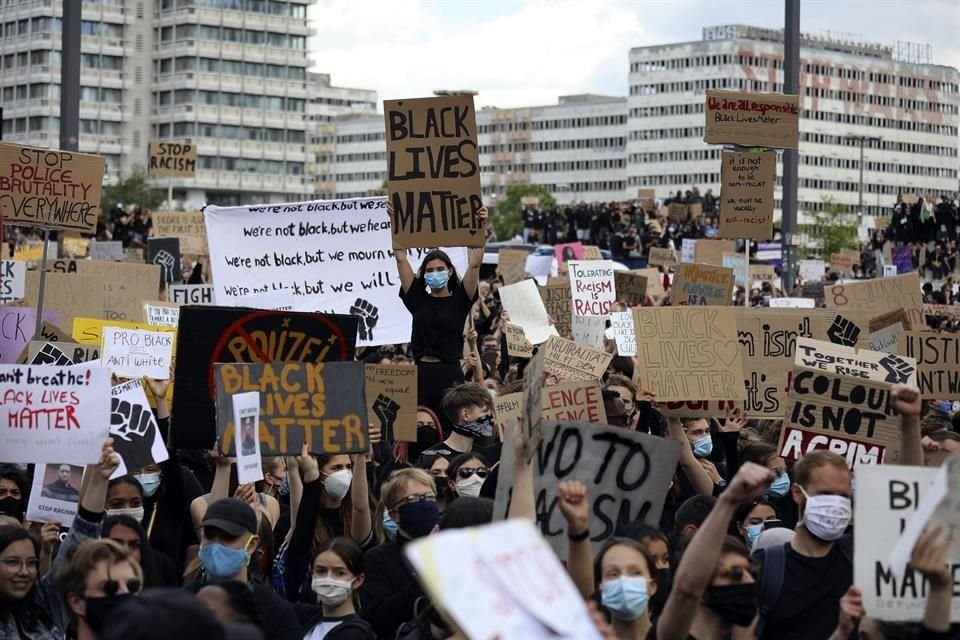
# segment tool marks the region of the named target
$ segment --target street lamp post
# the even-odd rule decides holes
[[[848,135],[844,139],[857,141],[859,144],[859,194],[858,215],[863,216],[864,212],[864,147],[865,143],[871,143],[878,142],[882,139],[876,136]]]

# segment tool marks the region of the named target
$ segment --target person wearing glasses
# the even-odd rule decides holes
[[[0,638],[43,640],[64,638],[69,621],[68,613],[53,589],[53,580],[83,540],[99,537],[100,523],[103,517],[108,479],[121,460],[112,447],[113,440],[109,438],[102,444],[100,461],[88,468],[89,482],[85,492],[81,497],[78,512],[68,535],[60,546],[49,571],[40,576],[40,542],[25,529],[16,525],[0,526]],[[86,606],[81,602],[77,602],[81,609]]]
[[[485,457],[479,454],[465,453],[454,458],[447,469],[448,485],[455,497],[467,496],[472,497],[479,497],[481,488],[489,473],[490,466]]]
[[[365,580],[360,588],[361,614],[371,625],[379,637],[393,637],[399,627],[415,617],[414,606],[424,594],[403,555],[403,548],[409,541],[427,536],[436,530],[439,517],[435,482],[426,471],[416,468],[404,468],[395,472],[381,489],[381,497],[389,516],[398,526],[396,538],[368,551],[365,556]]]

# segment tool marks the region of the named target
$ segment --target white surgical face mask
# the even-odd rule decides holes
[[[107,509],[106,514],[108,517],[125,515],[131,517],[139,523],[142,522],[144,515],[144,507],[140,505],[140,507],[113,509]]]
[[[800,487],[807,500],[802,520],[805,527],[813,536],[825,541],[835,541],[843,535],[850,523],[852,515],[851,500],[847,496],[827,495],[821,495],[809,496],[804,489]]]
[[[352,592],[352,581],[342,581],[327,577],[327,578],[316,577],[312,580],[311,587],[322,604],[333,607],[343,604],[350,596]]]
[[[330,497],[337,501],[343,500],[349,491],[351,484],[353,475],[351,470],[347,469],[343,469],[330,474],[323,482],[324,489]]]
[[[477,474],[471,474],[468,478],[459,480],[455,484],[456,493],[460,496],[479,497],[484,480]]]

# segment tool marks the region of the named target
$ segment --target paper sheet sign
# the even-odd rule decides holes
[[[260,404],[260,394],[256,390],[233,394],[231,399],[233,412],[233,424],[240,426],[234,430],[234,450],[237,456],[237,472],[238,482],[242,484],[256,482],[263,479],[260,444],[260,426],[259,422]]]
[[[0,263],[0,304],[6,304],[17,300],[24,299],[25,295],[26,275],[26,263],[21,261],[3,260]]]
[[[181,305],[190,305],[211,306],[215,304],[214,299],[214,286],[207,284],[173,284],[167,287],[167,298],[169,302]]]
[[[439,97],[383,101],[386,133],[388,197],[396,214],[392,228],[393,248],[441,246],[460,246],[483,247],[486,236],[478,221],[477,212],[483,207],[476,119],[473,96],[457,95]]]
[[[704,141],[709,144],[735,144],[747,147],[758,147],[796,149],[798,145],[799,131],[799,96],[768,93],[754,93],[708,90],[706,97],[705,119],[706,123]]]
[[[617,345],[617,354],[623,356],[635,356],[637,352],[636,339],[636,335],[633,322],[633,314],[630,310],[626,312],[615,312],[610,314],[611,327],[612,333]]]
[[[528,279],[512,285],[503,286],[499,289],[500,297],[503,307],[509,315],[509,322],[522,328],[526,338],[530,343],[535,345],[543,343],[552,335],[556,335],[557,331],[551,324],[545,307],[535,282]]]
[[[35,469],[30,496],[26,512],[26,518],[34,522],[58,522],[62,527],[71,528],[79,505],[79,493],[85,468],[79,465],[63,464],[38,464]]]
[[[169,379],[172,360],[174,334],[166,331],[158,332],[105,326],[103,330],[103,341],[101,351],[102,366],[108,368],[117,376],[123,378],[135,378],[144,377],[162,380]]]
[[[603,375],[612,358],[611,354],[579,344],[569,340],[552,335],[541,348],[544,354],[544,370],[550,374],[561,380],[589,380],[600,379]]]
[[[891,385],[897,383],[916,385],[916,361],[905,357],[843,346],[800,337],[796,344],[795,364],[790,385],[787,419],[781,432],[780,445],[781,456],[787,460],[797,460],[812,449],[826,448],[843,455],[851,469],[863,464],[896,463],[899,459],[901,417],[895,412],[890,395]]]
[[[608,316],[579,316],[575,315],[572,319],[571,329],[574,342],[599,350],[604,350],[605,344],[605,337],[606,327],[608,320]]]
[[[306,443],[311,453],[342,454],[366,452],[369,446],[366,401],[364,390],[364,363],[354,362],[320,363],[285,362],[273,364],[215,364],[215,375],[217,428],[221,450],[226,455],[234,455],[234,429],[232,399],[235,393],[255,391],[260,393],[260,433],[261,451],[264,456],[291,455]]]
[[[382,439],[387,442],[396,442],[400,441],[413,442],[417,441],[417,430],[416,421],[418,386],[416,365],[380,365],[366,364],[365,369],[365,393],[368,418],[379,422]]]
[[[144,312],[142,320],[147,324],[175,328],[178,326],[179,314],[179,304],[166,302],[144,302],[143,305]]]
[[[25,226],[69,230],[87,233],[95,233],[101,202],[101,190],[105,161],[102,156],[24,146],[0,142],[0,211],[4,224],[17,224]]]
[[[140,470],[149,465],[158,464],[167,460],[169,456],[155,417],[147,398],[143,385],[139,379],[122,382],[111,389],[111,407],[110,434],[114,441],[113,447],[123,461],[123,468],[118,468],[112,477],[117,477]]]
[[[569,261],[568,267],[573,299],[573,316],[605,316],[609,314],[611,306],[616,299],[613,265],[612,261],[602,260],[593,260],[589,261]]]
[[[78,465],[92,464],[99,460],[101,446],[109,431],[110,393],[110,375],[108,370],[86,365],[65,368],[42,366],[0,365],[0,397],[5,398],[0,408],[0,448],[5,462],[32,463],[57,461]]]

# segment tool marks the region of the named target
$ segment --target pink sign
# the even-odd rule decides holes
[[[558,264],[558,274],[566,274],[568,269],[567,264],[570,260],[583,260],[584,256],[584,250],[581,242],[560,244],[555,246],[555,250]]]
[[[17,307],[1,306],[0,311],[0,363],[14,364],[33,336],[36,328],[36,308],[30,307]],[[44,320],[57,325],[62,317],[59,310],[44,310],[43,315]]]

